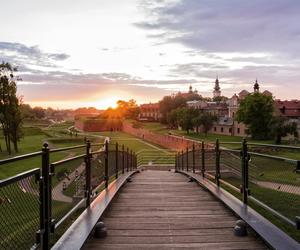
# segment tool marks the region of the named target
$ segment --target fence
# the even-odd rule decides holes
[[[92,200],[105,188],[107,188],[109,183],[125,172],[131,171],[137,167],[137,158],[135,154],[127,148],[114,144],[91,144],[88,140],[86,144],[76,146],[57,149],[49,149],[46,143],[41,151],[0,161],[0,165],[23,160],[35,157],[41,157],[41,168],[36,168],[12,177],[0,181],[0,249],[26,249],[33,248],[48,249],[59,235],[69,225],[71,216],[75,216],[74,213],[79,210],[89,206]],[[74,156],[58,161],[50,163],[50,157],[53,153],[72,150],[82,150],[82,152]]]
[[[292,155],[298,157],[295,153],[300,151],[300,147],[284,146],[263,144],[249,143],[245,140],[241,143],[232,142],[220,143],[217,139],[214,150],[204,148],[204,143],[198,145],[194,144],[192,148],[187,148],[176,155],[176,170],[192,171],[200,174],[205,178],[215,182],[217,186],[224,188],[239,198],[246,204],[253,206],[262,208],[283,222],[300,230],[300,184],[299,180],[300,166],[300,160],[292,159],[284,156]],[[236,149],[229,149],[220,145],[225,145],[228,144],[232,147],[236,146]]]

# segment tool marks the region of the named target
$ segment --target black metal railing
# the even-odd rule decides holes
[[[195,143],[192,148],[177,153],[176,158],[176,170],[192,171],[206,179],[214,182],[218,186],[226,189],[242,200],[244,204],[250,203],[255,205],[261,207],[284,222],[300,230],[300,212],[299,208],[300,202],[300,161],[287,156],[300,157],[295,153],[300,152],[300,147],[289,146],[285,145],[271,145],[267,144],[249,143],[244,139],[242,143],[232,142],[222,142],[216,141],[214,150],[205,148],[204,143]],[[230,149],[225,146],[230,144]]]
[[[45,143],[41,151],[11,158],[0,161],[0,165],[23,160],[34,157],[41,157],[41,167],[20,174],[0,181],[0,249],[49,249],[50,247],[69,224],[71,216],[75,216],[74,213],[79,210],[89,206],[94,198],[104,189],[108,187],[109,183],[125,172],[132,171],[137,168],[137,158],[134,152],[130,150],[123,145],[121,147],[117,144],[112,144],[107,141],[104,143],[91,144],[88,140],[84,145],[54,149],[50,149]],[[76,155],[69,154],[68,158],[51,163],[51,153],[70,151],[76,149]],[[82,150],[81,154],[77,150]]]

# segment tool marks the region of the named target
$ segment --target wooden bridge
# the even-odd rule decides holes
[[[130,172],[120,177],[98,196],[52,248],[53,250],[58,249],[268,249],[269,247],[277,249],[299,249],[299,244],[249,207],[243,205],[239,200],[228,197],[229,193],[223,191],[213,184],[205,183],[205,179],[201,175],[182,171],[168,171],[140,170]],[[240,218],[246,220],[249,226],[247,236],[236,236],[233,229]],[[94,237],[95,226],[98,221],[103,221],[107,229],[107,236],[103,238]]]
[[[300,249],[300,244],[248,205],[248,201],[255,202],[270,213],[300,230],[300,217],[296,216],[294,221],[252,196],[249,190],[249,155],[261,157],[295,165],[292,167],[279,165],[296,175],[300,170],[300,161],[248,151],[244,142],[242,150],[222,149],[222,158],[218,143],[214,150],[204,148],[204,143],[197,151],[193,145],[192,150],[187,149],[174,155],[174,164],[172,169],[156,168],[165,162],[155,161],[156,166],[142,164],[136,154],[128,149],[118,148],[118,144],[109,146],[107,141],[104,146],[87,142],[86,144],[66,148],[49,150],[46,144],[41,152],[37,152],[0,161],[1,165],[38,156],[42,158],[42,166],[4,180],[0,180],[0,240],[0,249],[9,249],[30,249],[61,250],[92,249],[237,249]],[[83,148],[86,153],[49,164],[49,155],[56,152]],[[239,170],[241,189],[226,181],[226,175],[234,173]],[[62,190],[60,176],[67,173],[61,178],[73,180],[73,189]],[[64,234],[55,242],[53,235],[63,226]],[[71,202],[61,199],[57,195],[73,197]],[[79,185],[82,196],[78,199],[76,185]],[[92,146],[101,146],[100,150],[92,151]],[[13,217],[16,226],[8,225]],[[169,151],[158,157],[169,157]],[[80,215],[74,213],[85,206]],[[81,175],[79,170],[81,166],[86,167]],[[226,190],[226,187],[234,191],[234,195]],[[17,212],[23,211],[25,207],[28,214]],[[35,179],[38,185],[32,184]],[[157,152],[153,157],[158,158]],[[21,227],[22,222],[26,227]],[[63,209],[62,213],[58,208]],[[75,218],[74,223],[70,223]]]
[[[207,191],[199,186],[194,182],[189,182],[188,178],[180,174],[167,171],[154,171],[150,170],[139,173],[133,176],[132,182],[126,184],[116,196],[101,219],[106,225],[108,232],[108,236],[102,239],[90,238],[83,248],[86,249],[180,249],[266,249],[265,244],[251,232],[247,237],[239,237],[234,235],[233,230],[237,217],[219,201]]]

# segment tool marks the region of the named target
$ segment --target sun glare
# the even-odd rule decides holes
[[[116,108],[117,106],[117,101],[123,98],[113,97],[109,97],[111,98],[102,98],[98,101],[94,103],[96,104],[94,106],[99,109],[106,109],[110,107],[112,108]]]

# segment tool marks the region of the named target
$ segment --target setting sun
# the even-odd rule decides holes
[[[110,107],[112,108],[116,108],[117,106],[117,101],[121,99],[123,99],[118,97],[112,96],[112,97],[104,98],[102,98],[93,105],[94,106],[99,109],[105,109]]]

